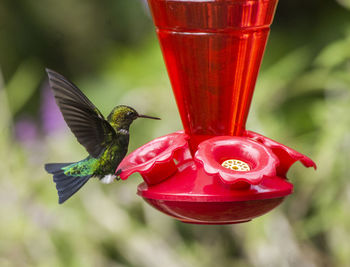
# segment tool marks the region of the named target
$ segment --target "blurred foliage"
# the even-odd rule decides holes
[[[143,4],[136,0],[74,0],[35,0],[2,0],[0,4],[0,182],[0,266],[245,266],[350,266],[350,185],[347,167],[350,161],[350,7],[348,0],[329,1],[280,1],[256,89],[247,128],[259,132],[307,154],[318,163],[317,173],[296,164],[288,174],[295,187],[295,192],[276,210],[249,223],[230,226],[204,226],[183,224],[165,216],[147,206],[135,195],[136,187],[141,180],[136,174],[127,181],[108,186],[92,181],[64,206],[57,206],[56,191],[50,177],[43,170],[43,162],[78,160],[86,155],[65,126],[46,131],[44,108],[46,87],[44,67],[56,69],[75,81],[106,115],[115,104],[130,104],[143,113],[162,117],[162,122],[138,121],[132,126],[130,151],[155,137],[180,129],[181,125],[151,21]]]

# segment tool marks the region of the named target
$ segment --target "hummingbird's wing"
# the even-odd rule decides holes
[[[83,145],[92,157],[96,158],[101,154],[116,135],[115,131],[102,114],[95,106],[72,82],[68,81],[65,77],[54,71],[46,69],[49,78],[49,82],[54,94],[57,103],[63,115],[64,119],[71,130],[76,137],[79,143]]]

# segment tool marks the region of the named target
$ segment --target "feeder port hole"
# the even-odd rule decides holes
[[[249,165],[245,162],[240,160],[234,159],[227,159],[229,160],[225,160],[221,165],[226,168],[235,171],[250,171],[250,169]]]

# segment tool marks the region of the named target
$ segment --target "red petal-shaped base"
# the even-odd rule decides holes
[[[282,202],[285,196],[291,194],[294,186],[283,178],[277,177],[265,177],[259,185],[252,185],[241,190],[233,190],[223,184],[221,180],[216,176],[206,174],[203,168],[197,165],[192,161],[188,161],[179,167],[178,173],[158,184],[149,186],[145,183],[140,184],[138,188],[138,194],[144,198],[146,202],[155,208],[177,219],[187,223],[204,224],[225,224],[246,222],[256,217],[263,215],[277,206]]]
[[[145,182],[138,186],[138,194],[153,207],[175,218],[187,223],[206,224],[219,224],[238,223],[248,221],[269,211],[281,203],[286,196],[292,193],[294,186],[285,179],[286,170],[298,159],[306,166],[315,166],[312,160],[296,151],[265,137],[255,133],[247,131],[244,137],[217,137],[203,142],[208,148],[197,154],[192,158],[187,142],[188,136],[181,131],[158,138],[139,148],[126,157],[120,165],[124,180],[133,172],[139,172],[143,177]],[[239,172],[232,170],[226,170],[232,172],[232,176],[226,177],[229,173],[222,174],[224,169],[216,164],[223,157],[231,156],[243,157],[252,167],[252,171]],[[237,150],[237,142],[246,148]],[[273,171],[263,168],[263,164],[274,169]],[[251,177],[250,173],[256,173],[257,177]],[[262,155],[256,152],[261,149]],[[201,155],[199,162],[197,156]]]

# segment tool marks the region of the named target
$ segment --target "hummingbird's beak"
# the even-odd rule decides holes
[[[156,117],[149,116],[145,115],[138,115],[139,118],[145,118],[157,120],[160,120],[160,118]]]

